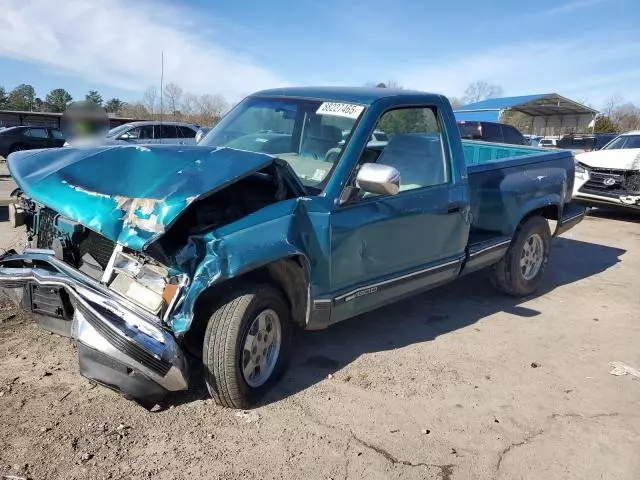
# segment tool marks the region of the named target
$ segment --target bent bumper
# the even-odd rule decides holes
[[[640,209],[640,196],[637,192],[633,192],[628,195],[618,195],[602,193],[595,194],[578,191],[573,197],[574,200],[587,204],[604,205],[613,205],[625,207],[633,209]]]
[[[173,336],[161,327],[158,319],[107,288],[97,281],[57,259],[51,250],[27,250],[22,254],[8,254],[0,258],[0,290],[25,310],[32,312],[37,322],[45,328],[76,339],[81,374],[131,397],[142,400],[154,398],[168,391],[176,391],[188,388],[188,366],[185,356]]]

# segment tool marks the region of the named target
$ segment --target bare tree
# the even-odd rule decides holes
[[[498,97],[503,94],[503,89],[499,86],[482,80],[471,83],[465,90],[462,100],[464,104],[468,104],[491,98]]]
[[[452,107],[454,107],[454,108],[459,106],[462,105],[462,101],[459,98],[455,97],[449,97],[448,99]]]
[[[205,94],[198,97],[197,103],[197,107],[199,123],[203,125],[213,125],[219,121],[220,119],[229,108],[228,102],[221,95],[215,95]]]
[[[151,119],[152,115],[143,103],[139,102],[132,103],[124,103],[123,107],[119,112],[120,116],[127,118],[131,118],[141,120]]]
[[[183,93],[182,88],[172,82],[167,84],[164,88],[164,105],[166,105],[168,113],[175,118],[180,116],[179,106],[180,106]]]
[[[181,112],[185,115],[196,115],[198,112],[198,97],[195,95],[188,92],[183,95],[181,107]]]
[[[617,107],[621,105],[624,99],[618,94],[614,94],[606,100],[602,109],[602,113],[607,117],[611,118],[613,114]]]
[[[404,87],[399,84],[396,80],[389,80],[386,82],[368,82],[363,86],[369,87],[382,88],[399,89],[403,89]]]
[[[157,112],[158,92],[157,88],[153,86],[149,86],[146,90],[143,97],[142,104],[149,113],[153,114]]]
[[[612,112],[611,119],[620,126],[620,131],[624,132],[632,130],[640,130],[640,108],[631,102],[628,102],[623,104],[616,106]]]

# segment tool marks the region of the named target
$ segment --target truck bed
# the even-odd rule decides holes
[[[574,178],[574,159],[569,151],[551,151],[539,148],[463,140],[463,148],[468,175],[470,190],[471,213],[472,217],[468,251],[469,259],[464,273],[468,273],[484,267],[500,259],[506,250],[520,221],[531,211],[545,208],[545,217],[555,219],[564,217],[565,203],[570,201]]]
[[[520,220],[527,211],[546,206],[561,206],[571,198],[564,195],[571,191],[574,177],[574,162],[572,154],[567,151],[551,151],[538,148],[507,145],[466,140],[462,142],[469,177],[472,219],[471,242],[485,238],[500,236],[511,237]]]

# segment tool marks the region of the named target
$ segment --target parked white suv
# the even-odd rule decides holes
[[[576,155],[576,170],[573,197],[585,203],[602,204],[615,204],[640,209],[640,131],[633,131],[618,136],[600,150],[583,153]]]
[[[538,146],[540,147],[551,148],[555,148],[557,147],[558,139],[547,138],[543,138],[539,141]]]

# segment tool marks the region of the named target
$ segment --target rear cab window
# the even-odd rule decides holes
[[[519,145],[526,144],[523,135],[514,128],[507,125],[503,125],[502,128],[505,143]]]
[[[476,122],[459,122],[458,125],[461,137],[465,139],[480,139],[482,135],[482,130],[481,132],[480,124]]]
[[[502,130],[500,124],[488,123],[484,123],[482,126],[482,138],[484,141],[501,143],[503,141]]]

